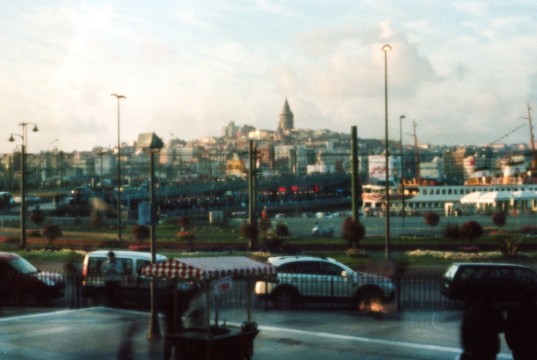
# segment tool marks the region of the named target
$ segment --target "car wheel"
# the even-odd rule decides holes
[[[39,304],[39,299],[35,293],[31,291],[24,291],[20,296],[20,302],[22,306],[35,306]]]
[[[275,293],[273,299],[275,307],[280,310],[289,310],[293,308],[295,304],[296,300],[296,294],[292,291],[288,289],[284,289],[286,290],[280,290]]]
[[[382,292],[380,289],[372,288],[368,288],[370,289],[365,289],[359,292],[357,296],[357,302],[358,310],[363,312],[372,313],[376,313],[383,312],[383,301],[384,297]]]

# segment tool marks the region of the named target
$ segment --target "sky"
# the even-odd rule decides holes
[[[22,0],[0,2],[0,109],[5,141],[0,141],[0,153],[9,153],[21,145],[25,127],[28,152],[36,152],[57,149],[68,151],[117,146],[118,133],[118,101],[112,93],[126,96],[119,103],[120,142],[133,143],[141,133],[154,132],[166,142],[173,138],[189,140],[222,135],[222,128],[232,121],[237,125],[251,125],[259,129],[276,130],[279,116],[286,98],[294,115],[295,129],[325,129],[350,133],[352,126],[357,126],[359,138],[385,139],[385,81],[387,77],[388,129],[390,139],[410,144],[415,123],[418,143],[437,145],[484,145],[492,143],[529,143],[528,105],[537,109],[537,2],[532,0],[488,1],[407,0],[403,1],[369,0],[198,0],[194,1],[96,0]],[[384,53],[383,44],[390,44],[393,50]],[[15,142],[7,142],[10,133],[15,134]],[[37,124],[40,132],[32,133],[33,123]]]

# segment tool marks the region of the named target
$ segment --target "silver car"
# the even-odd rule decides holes
[[[269,257],[268,262],[277,267],[277,282],[257,281],[255,288],[255,293],[260,298],[267,298],[273,302],[276,308],[286,310],[293,308],[298,302],[343,302],[352,303],[361,311],[375,311],[374,307],[387,301],[392,300],[395,296],[395,286],[391,280],[379,275],[355,271],[343,264],[331,258],[307,256],[280,256],[278,257]]]

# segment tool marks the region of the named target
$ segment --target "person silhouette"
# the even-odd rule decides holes
[[[505,338],[508,346],[512,352],[514,360],[533,360],[537,359],[537,293],[534,288],[527,288],[522,295],[522,300],[520,304],[509,311],[506,319],[505,330]]]
[[[466,358],[478,360],[495,360],[500,350],[500,341],[499,334],[504,331],[504,320],[502,312],[494,306],[493,297],[489,294],[483,294],[474,304],[465,310],[461,327],[461,341],[463,346],[464,354],[461,358]]]

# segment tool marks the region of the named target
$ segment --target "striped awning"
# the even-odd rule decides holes
[[[189,281],[208,281],[222,277],[229,276],[237,278],[263,278],[276,276],[276,268],[271,265],[245,257],[234,256],[228,257],[218,257],[178,258],[172,259],[142,268],[142,274],[146,276]]]

